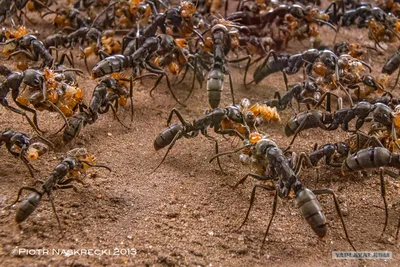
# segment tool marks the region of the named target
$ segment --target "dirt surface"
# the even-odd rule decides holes
[[[130,123],[130,109],[118,111],[120,118],[131,126],[130,130],[123,128],[110,113],[101,116],[95,124],[87,126],[76,140],[64,147],[60,133],[52,139],[58,147],[32,164],[42,172],[36,174],[37,178],[45,179],[65,152],[76,147],[85,147],[97,157],[97,162],[113,168],[111,173],[103,169],[90,169],[83,185],[77,184],[78,190],[57,190],[54,194],[54,202],[65,233],[62,238],[48,198],[44,197],[36,211],[19,226],[15,223],[15,208],[5,209],[15,198],[20,187],[32,185],[34,181],[21,161],[11,156],[4,147],[0,149],[0,266],[54,266],[124,265],[257,266],[295,265],[300,266],[395,266],[400,264],[399,243],[394,238],[400,210],[398,182],[391,178],[386,180],[389,215],[388,229],[382,238],[381,233],[385,217],[377,172],[370,171],[359,179],[356,175],[343,176],[339,170],[323,166],[319,169],[321,177],[317,183],[316,169],[302,172],[300,178],[305,186],[314,189],[330,188],[335,191],[339,199],[351,240],[359,251],[393,251],[393,260],[332,260],[332,251],[351,251],[330,196],[318,196],[329,224],[329,230],[325,239],[319,239],[301,216],[292,200],[278,200],[278,209],[265,245],[261,248],[262,241],[271,213],[273,193],[258,192],[254,207],[245,226],[238,230],[248,208],[252,188],[257,182],[250,179],[236,189],[231,188],[250,169],[241,165],[236,154],[221,160],[226,174],[221,173],[216,164],[207,162],[214,153],[214,144],[202,136],[179,140],[164,163],[156,172],[151,172],[164,156],[165,150],[154,152],[153,140],[165,126],[169,111],[176,106],[189,121],[203,114],[208,105],[206,89],[197,87],[186,108],[179,106],[168,92],[164,82],[150,98],[148,91],[154,81],[149,79],[135,85],[134,96],[134,120]],[[284,83],[280,74],[273,75],[247,91],[242,82],[243,69],[232,68],[236,99],[247,97],[253,102],[273,97],[275,90],[284,91]],[[341,130],[326,133],[318,129],[303,132],[292,147],[295,152],[311,151],[315,142],[322,144],[344,140],[347,135]],[[33,134],[32,130],[22,117],[0,107],[0,130],[11,129]],[[290,140],[283,135],[284,124],[292,114],[289,109],[281,113],[283,125],[270,124],[261,129],[282,148],[286,147]],[[39,125],[51,134],[63,124],[60,116],[44,111],[39,114]],[[100,249],[116,255],[56,255],[53,250],[73,249],[77,250]],[[338,40],[365,41],[367,31],[351,28],[340,32]],[[385,60],[395,49],[392,44],[383,57],[370,52],[369,58],[375,74],[379,72]],[[78,85],[86,91],[86,104],[96,84],[85,72]],[[186,83],[173,88],[181,100],[189,93],[189,78]],[[238,142],[216,136],[221,142],[221,151],[230,150]],[[229,85],[226,81],[221,107],[230,104]],[[295,52],[307,49],[297,42],[291,42],[288,51]],[[325,42],[330,45],[334,35],[325,27]],[[289,77],[291,83],[302,80],[301,74]],[[38,255],[38,249],[48,249],[50,255]],[[14,67],[12,60],[3,62],[8,66]],[[24,250],[35,251],[35,255],[27,255]],[[123,249],[131,249],[131,255],[121,255],[128,252]],[[84,69],[83,61],[77,65]]]

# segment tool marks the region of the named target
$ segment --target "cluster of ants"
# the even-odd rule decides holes
[[[158,0],[78,0],[55,8],[53,1],[41,0],[18,1],[0,0],[0,21],[5,25],[0,32],[2,54],[16,62],[17,72],[1,65],[0,104],[11,112],[24,116],[37,134],[33,137],[11,130],[4,131],[0,137],[0,146],[4,143],[9,152],[23,161],[33,177],[33,168],[30,161],[42,156],[53,144],[39,127],[37,111],[57,112],[64,119],[64,126],[55,133],[63,132],[63,141],[67,144],[78,136],[85,126],[95,123],[100,115],[112,110],[121,125],[129,129],[117,116],[118,107],[126,105],[129,99],[133,114],[133,83],[139,79],[155,77],[155,84],[150,90],[150,95],[164,77],[172,97],[183,107],[192,94],[196,83],[201,87],[206,80],[209,108],[203,116],[187,122],[177,108],[172,110],[167,121],[168,126],[155,138],[154,147],[157,151],[167,147],[167,152],[155,170],[160,167],[178,139],[196,137],[200,133],[215,143],[215,158],[222,171],[219,159],[223,155],[240,152],[240,161],[257,169],[245,175],[236,185],[242,184],[248,177],[273,183],[255,185],[252,192],[250,206],[243,224],[248,218],[258,188],[275,191],[272,214],[264,239],[267,235],[277,208],[277,198],[293,198],[302,215],[318,236],[323,237],[327,231],[327,222],[316,195],[328,193],[332,196],[348,242],[355,249],[349,237],[335,193],[329,189],[311,190],[303,186],[299,176],[302,170],[317,166],[324,158],[326,165],[339,168],[344,172],[354,172],[379,167],[386,218],[383,231],[387,228],[388,208],[385,197],[384,174],[399,177],[390,167],[400,169],[400,154],[394,152],[400,148],[397,136],[400,126],[400,100],[393,97],[389,85],[390,77],[400,66],[400,51],[393,54],[384,65],[380,75],[373,77],[371,68],[363,59],[368,49],[375,53],[382,53],[383,45],[397,42],[400,38],[399,2],[388,0],[366,5],[352,0],[336,0],[325,10],[318,8],[319,2],[299,1],[290,5],[281,4],[277,1],[238,1],[235,13],[226,14],[232,1],[182,1],[178,2]],[[95,157],[82,148],[70,150],[39,189],[32,187],[22,187],[14,204],[18,201],[24,189],[32,191],[17,208],[16,221],[20,223],[28,218],[35,210],[44,194],[48,195],[60,226],[52,196],[53,189],[72,188],[71,181],[82,182],[80,177],[90,167],[109,167],[95,164]],[[246,98],[236,104],[230,68],[230,63],[246,62],[243,83],[246,88],[267,78],[274,73],[282,73],[287,91],[282,95],[276,91],[274,98],[252,103]],[[297,154],[289,150],[299,133],[316,127],[331,132],[340,127],[351,135],[346,141],[315,147],[312,152]],[[336,43],[332,49],[323,44],[320,35],[321,28],[326,26],[336,35],[342,27],[367,28],[369,38],[376,44],[370,47],[355,43]],[[267,122],[281,123],[280,112],[289,108],[296,114],[287,122],[284,131],[287,137],[293,136],[289,147],[283,149],[272,139],[268,138],[259,131]],[[26,19],[30,24],[30,12],[39,12],[42,19],[53,15],[53,23],[58,31],[44,38],[24,26]],[[83,58],[90,77],[98,81],[88,105],[85,104],[84,91],[78,84],[76,75],[85,75],[83,71],[74,67],[74,55],[78,49],[78,58]],[[208,128],[213,128],[216,134],[238,137],[244,144],[232,151],[219,153],[218,139],[208,134]],[[191,90],[185,100],[178,99],[172,87],[181,83],[191,71]],[[283,52],[293,40],[309,42],[311,48],[296,54]],[[219,107],[226,75],[229,80],[232,104],[224,108]],[[305,81],[288,86],[288,76],[297,74],[302,68]],[[87,59],[93,55],[99,59],[90,71]],[[257,63],[251,82],[247,78],[250,67]],[[343,100],[348,100],[350,107],[343,107]],[[174,115],[180,120],[171,125]],[[292,101],[298,102],[298,111],[293,106]],[[337,109],[332,108],[332,102],[337,102]],[[219,12],[225,8],[224,18]],[[397,239],[400,226],[400,219],[396,234]],[[129,76],[122,73],[131,69]],[[349,124],[355,121],[354,130]],[[304,105],[307,111],[299,110]],[[397,85],[398,76],[392,89]],[[10,93],[12,102],[7,99]]]

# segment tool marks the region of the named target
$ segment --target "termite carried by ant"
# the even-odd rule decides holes
[[[27,167],[29,171],[31,176],[34,177],[34,170],[36,170],[29,162],[37,159],[48,151],[48,146],[41,142],[33,142],[36,137],[30,137],[24,133],[11,130],[5,130],[0,135],[0,147],[4,144],[9,152],[14,156],[21,159]],[[41,139],[48,143],[53,144],[45,139],[44,139],[37,135],[36,139]]]

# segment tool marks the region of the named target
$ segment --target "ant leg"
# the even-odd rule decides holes
[[[13,203],[8,206],[4,207],[6,208],[10,208],[11,207],[18,202],[23,190],[26,190],[31,191],[36,193],[40,196],[42,196],[42,192],[41,192],[36,189],[32,187],[24,186],[25,187],[21,187],[18,193],[17,198]]]
[[[392,89],[390,90],[393,91],[394,90],[398,83],[400,76],[400,67],[398,73],[396,80],[396,81]]]
[[[187,106],[186,105],[179,101],[179,100],[175,95],[175,94],[172,89],[169,78],[165,71],[161,69],[152,63],[150,62],[145,62],[144,66],[145,68],[146,69],[152,73],[158,74],[161,75],[159,79],[157,80],[156,84],[150,91],[150,96],[151,94],[151,93],[156,87],[161,80],[162,77],[165,76],[167,83],[168,88],[173,97],[180,105],[185,106]]]
[[[272,211],[271,218],[267,227],[267,229],[265,233],[261,248],[263,247],[267,236],[271,225],[276,212],[277,206],[277,201],[278,193],[277,193],[275,188],[273,187],[269,188],[271,189],[265,188],[267,190],[271,190],[275,189],[275,195],[274,195]]]
[[[29,171],[32,178],[34,178],[34,175],[33,170],[35,170],[28,160],[22,155],[22,152],[20,155],[20,158],[24,163],[27,167]]]
[[[272,191],[276,191],[275,187],[271,186],[264,185],[260,184],[258,184],[254,186],[252,190],[250,202],[250,205],[244,220],[238,230],[240,230],[244,225],[247,220],[254,202],[255,197],[256,189],[259,188],[266,190]],[[276,205],[275,204],[273,211],[272,216],[270,221],[270,225],[275,214],[276,209]],[[274,203],[275,203],[275,199],[277,199],[277,195],[278,195],[276,192],[274,199]],[[269,230],[269,226],[268,228],[267,230]],[[268,234],[268,231],[267,232]]]
[[[381,234],[382,237],[386,229],[388,221],[388,215],[389,217],[388,211],[388,207],[386,197],[386,189],[385,185],[384,176],[385,171],[383,167],[381,167],[379,168],[380,172],[380,182],[381,196],[383,200],[385,209],[385,221],[383,230]]]
[[[312,192],[316,195],[321,195],[328,194],[332,195],[335,205],[336,212],[337,212],[339,216],[345,233],[347,241],[348,241],[352,248],[356,251],[356,249],[353,245],[350,239],[346,228],[345,223],[343,219],[343,216],[341,212],[340,205],[334,192],[330,189],[320,189],[318,190],[312,190]]]
[[[245,137],[235,129],[228,129],[222,130],[218,129],[220,130],[215,130],[215,133],[223,135],[228,134],[234,134],[238,136],[242,141],[245,140]]]
[[[56,184],[55,189],[71,189],[71,188],[76,192],[78,192],[77,188],[73,185],[67,184],[69,185],[57,185]]]
[[[370,26],[368,24],[369,35],[372,36],[373,40],[374,38],[375,43],[378,47],[384,51],[386,50],[379,44],[379,42],[373,32]]]
[[[230,82],[230,88],[232,99],[232,104],[235,105],[235,101],[233,87],[233,83],[232,79],[231,74],[228,70],[229,84]]]
[[[105,165],[94,164],[90,162],[82,160],[80,160],[80,162],[85,164],[91,167],[98,168],[104,168],[108,170],[110,172],[112,172],[112,169],[109,167]]]
[[[192,94],[194,90],[195,80],[196,80],[197,68],[197,57],[195,58],[194,71],[193,76],[192,83],[190,91],[188,95],[184,101],[185,102],[189,99]],[[184,80],[182,79],[184,79],[187,72],[189,68],[189,66],[186,66],[186,69],[184,74],[181,80],[178,84]]]
[[[57,214],[56,209],[53,198],[51,192],[47,192],[47,194],[51,203],[53,211],[56,217],[61,233],[62,231],[62,229],[60,220]]]
[[[131,128],[127,126],[123,123],[122,122],[119,118],[114,107],[111,103],[108,103],[107,106],[109,106],[113,112],[115,117],[120,124],[124,127],[128,129],[132,129]]]
[[[337,3],[333,2],[325,9],[324,13],[326,14],[329,10],[330,12],[331,7],[333,10],[333,20],[336,24],[337,22],[337,15],[336,4]]]
[[[101,59],[102,60],[105,58],[109,57],[110,55],[103,50],[99,50],[99,52],[98,52]]]
[[[398,142],[396,130],[394,123],[394,122],[393,120],[391,130],[392,140],[394,140],[394,142],[398,149],[399,148],[400,150],[400,146]]]
[[[161,80],[163,76],[164,75],[160,75],[156,81],[154,86],[153,87],[150,91],[149,93],[151,98],[152,97],[153,98],[152,94],[153,90],[157,87]]]
[[[215,153],[218,154],[219,152],[218,140],[214,138],[213,138],[210,136],[213,141],[215,141]],[[219,158],[217,158],[217,162],[220,169],[223,174],[225,175],[227,174],[223,171]]]
[[[264,181],[271,180],[271,178],[267,177],[266,176],[255,173],[248,173],[242,177],[233,187],[234,188],[235,188],[241,184],[242,184],[246,181],[248,177],[252,177],[258,180]]]
[[[177,140],[183,136],[183,132],[182,130],[178,132],[174,137],[170,145],[169,145],[167,150],[162,160],[156,167],[152,172],[154,172],[159,168],[166,158],[169,152],[172,148],[174,145],[176,141]]]
[[[72,54],[71,50],[69,50],[70,55],[66,54],[66,53],[65,51],[62,55],[59,63],[62,64],[63,64],[64,58],[68,58],[67,59],[69,63],[72,67],[73,68],[75,68]]]
[[[83,58],[84,58],[84,62],[88,73],[90,74],[91,73],[89,69],[87,61],[87,57],[82,47],[80,45],[79,47],[79,51],[80,51]]]
[[[172,95],[175,100],[181,105],[185,107],[186,107],[186,105],[178,100],[178,99],[175,95],[173,91],[170,83],[169,78],[165,72],[164,73],[164,74],[166,78],[168,88]]]
[[[7,100],[6,99],[2,99],[1,101],[0,99],[0,104],[2,105],[13,112],[14,112],[23,116],[27,119],[28,122],[38,135],[40,135],[44,132],[38,129],[36,125],[37,125],[37,123],[35,124],[24,111],[22,111],[9,105]]]
[[[337,98],[337,102],[338,108],[336,109],[342,109],[341,104],[341,100],[338,99],[342,99],[337,95],[336,94],[329,92],[327,92],[322,95],[317,103],[317,104],[314,105],[314,109],[320,107],[325,99],[325,97],[327,101],[326,110],[326,111],[331,112],[331,97],[334,96]]]
[[[303,162],[305,161],[307,163],[308,167],[315,167],[311,161],[311,160],[308,154],[304,152],[301,152],[293,170],[296,176],[298,176],[299,175],[301,171],[303,166]]]
[[[247,55],[247,56],[237,59],[233,60],[229,60],[230,63],[235,63],[247,60],[247,62],[245,70],[244,79],[243,78],[244,85],[246,89],[250,89],[247,86],[246,80],[248,71],[250,66],[251,60],[251,55]]]
[[[37,114],[36,110],[30,108],[18,102],[17,99],[19,94],[19,90],[12,90],[12,98],[15,104],[20,108],[31,113],[33,113],[33,122],[34,126],[33,128],[38,130],[38,131],[42,133],[45,131],[43,131],[39,128],[37,118]],[[9,109],[15,112],[16,110],[20,111],[16,113],[18,113],[25,116],[28,120],[28,121],[32,126],[31,122],[32,122],[25,112],[13,108],[13,110],[9,105],[8,107]]]
[[[230,151],[222,152],[213,156],[209,161],[210,164],[214,159],[224,155],[233,154],[238,152],[244,149],[245,148],[252,146],[254,144],[249,144],[245,145]]]
[[[182,81],[183,83],[184,78],[185,78],[189,68],[189,65],[186,65],[185,68],[185,70],[182,77],[179,81],[180,82],[176,82],[176,80],[173,85],[179,85]]]
[[[169,126],[171,122],[173,114],[175,114],[178,118],[182,124],[182,125],[186,126],[190,124],[186,122],[183,117],[180,113],[176,108],[173,108],[170,113],[167,120],[167,126]]]
[[[16,51],[10,54],[7,58],[7,60],[16,55],[20,54],[20,53],[24,54],[27,58],[33,61],[38,61],[39,57],[37,54],[33,53],[29,53],[28,51],[24,50],[20,50]]]
[[[375,136],[373,135],[368,135],[364,133],[361,131],[357,130],[356,134],[357,150],[358,151],[367,147],[372,146],[370,145],[375,146],[384,147],[380,140]],[[360,141],[361,137],[367,138],[367,140],[365,144],[361,147]],[[375,144],[371,144],[374,140]]]
[[[392,177],[396,179],[399,179],[400,178],[399,174],[397,174],[391,171],[387,170],[385,170],[385,173]],[[396,231],[396,240],[398,240],[398,238],[400,227],[400,217],[399,220]],[[381,182],[381,187],[382,185],[383,184],[384,186],[384,183]],[[382,193],[382,188],[381,191]]]
[[[55,104],[48,100],[46,102],[52,106],[54,110],[60,114],[64,121],[66,126],[69,127],[69,123],[65,115]]]
[[[298,134],[301,132],[309,119],[313,120],[314,123],[321,128],[321,129],[326,130],[328,129],[325,124],[316,118],[313,113],[307,113],[306,117],[304,119],[299,125],[296,130],[295,129],[294,135],[288,147],[284,150],[285,152],[289,150]]]
[[[133,106],[133,80],[131,76],[130,81],[130,91],[129,96],[131,104],[131,122],[133,122],[133,117],[134,113]]]

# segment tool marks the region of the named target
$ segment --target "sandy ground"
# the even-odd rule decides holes
[[[300,177],[305,186],[313,189],[332,188],[338,195],[351,239],[359,251],[393,251],[393,260],[332,260],[332,251],[351,251],[330,196],[319,197],[329,224],[329,232],[323,240],[317,237],[296,209],[293,201],[278,200],[278,209],[265,245],[261,248],[262,241],[271,213],[273,194],[268,192],[258,192],[254,207],[245,226],[238,230],[248,208],[251,190],[256,181],[249,180],[234,190],[232,186],[250,169],[241,165],[236,154],[221,160],[226,174],[221,173],[215,163],[207,163],[214,152],[214,144],[202,136],[179,140],[164,163],[156,172],[152,172],[164,155],[165,151],[154,152],[153,140],[164,127],[170,110],[176,106],[189,121],[203,114],[208,105],[205,86],[197,87],[186,108],[178,105],[167,90],[165,82],[156,90],[152,99],[148,92],[153,81],[149,79],[134,86],[134,120],[130,123],[130,110],[120,109],[119,114],[123,121],[131,126],[130,131],[124,128],[109,114],[102,115],[95,124],[87,126],[79,137],[69,145],[63,147],[60,134],[52,139],[58,146],[33,164],[42,171],[35,176],[45,179],[65,152],[74,147],[85,147],[97,157],[97,162],[112,167],[112,173],[102,169],[90,169],[83,185],[77,184],[78,190],[59,190],[54,193],[54,201],[65,233],[62,237],[47,197],[43,198],[37,210],[19,226],[15,223],[15,208],[5,209],[15,198],[20,187],[35,183],[23,163],[11,156],[4,147],[0,149],[0,266],[48,266],[133,265],[170,266],[174,265],[207,266],[276,266],[280,265],[313,266],[392,266],[400,264],[399,243],[394,238],[400,210],[399,193],[395,179],[388,178],[386,182],[390,216],[386,235],[380,237],[384,221],[384,213],[377,172],[370,171],[360,179],[356,175],[342,176],[339,170],[320,166],[321,179],[317,182],[316,170],[305,170]],[[254,102],[273,97],[274,91],[285,91],[281,74],[275,74],[249,90],[245,89],[242,82],[243,69],[233,68],[236,99],[246,97]],[[317,129],[304,132],[296,141],[292,149],[297,152],[311,151],[315,142],[322,144],[344,140],[346,135],[343,131],[325,132]],[[0,107],[0,131],[8,128],[33,134],[32,130],[22,117]],[[282,113],[282,125],[267,125],[261,129],[282,147],[286,147],[290,140],[283,135],[284,124],[292,114],[289,109]],[[39,124],[51,134],[63,124],[59,116],[48,112],[40,112]],[[113,255],[56,255],[52,249],[61,250],[102,249]],[[370,55],[374,73],[378,73],[384,61],[394,51],[391,47],[384,56]],[[85,74],[79,81],[79,86],[85,89],[87,103],[96,84]],[[366,40],[366,30],[342,30],[338,40],[355,40],[355,32]],[[187,95],[190,82],[188,78],[182,85],[173,88],[181,99]],[[220,139],[222,151],[230,150],[238,141]],[[226,81],[221,107],[230,104],[229,85]],[[299,42],[292,42],[288,51],[301,51],[305,49]],[[332,40],[329,28],[324,28],[328,45]],[[291,83],[302,80],[300,74],[289,78]],[[48,249],[50,255],[38,255],[38,249]],[[5,61],[7,65],[13,66],[13,61]],[[28,249],[36,255],[23,253]],[[77,65],[84,69],[83,61]]]

